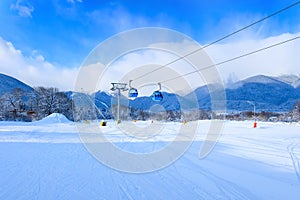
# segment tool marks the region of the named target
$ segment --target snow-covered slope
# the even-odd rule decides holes
[[[110,109],[111,106],[112,96],[108,93],[104,91],[99,91],[95,93],[92,96],[93,100],[94,98],[95,104],[96,106],[101,109]]]
[[[48,124],[63,123],[70,123],[71,121],[66,118],[63,114],[57,113],[53,113],[48,116],[36,122],[36,123],[43,124]]]
[[[13,90],[18,88],[24,90],[26,92],[30,92],[34,90],[29,86],[22,82],[14,78],[0,73],[0,96],[1,96],[7,92],[9,92]]]
[[[89,153],[81,141],[74,125],[66,124],[46,124],[42,126],[33,123],[7,122],[0,122],[0,199],[105,199],[206,199],[211,200],[218,199],[222,200],[233,199],[281,199],[298,200],[300,195],[300,149],[299,124],[267,123],[259,122],[257,130],[252,128],[252,122],[226,122],[220,139],[212,152],[203,159],[199,160],[199,151],[210,125],[210,121],[200,121],[198,132],[194,142],[180,158],[170,165],[158,171],[140,174],[124,173],[104,165]],[[141,141],[125,134],[111,121],[108,126],[101,128],[106,137],[112,141],[117,147],[130,152],[142,153],[155,151],[165,145],[175,136],[181,125],[180,123],[165,123],[163,132],[155,136],[149,141]],[[148,122],[136,122],[141,126],[147,126]],[[127,161],[125,157],[120,157],[120,161]],[[88,128],[91,124],[81,124]]]

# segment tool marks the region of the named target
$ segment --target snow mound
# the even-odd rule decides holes
[[[66,118],[63,114],[58,113],[54,113],[38,121],[40,123],[46,124],[61,123],[67,123],[72,122]]]

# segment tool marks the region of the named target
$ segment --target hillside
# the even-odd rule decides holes
[[[292,109],[296,102],[300,97],[299,89],[294,87],[286,82],[284,82],[279,79],[266,76],[261,75],[253,77],[234,83],[230,88],[226,89],[227,101],[227,110],[250,110],[254,107],[246,101],[250,101],[255,102],[257,110],[264,111],[270,111],[283,112],[288,111]]]
[[[6,93],[18,88],[24,90],[26,92],[34,91],[33,90],[33,88],[22,82],[10,76],[3,74],[0,73],[0,96],[1,96]]]

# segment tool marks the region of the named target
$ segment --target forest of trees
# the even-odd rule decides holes
[[[12,91],[7,93],[0,97],[0,120],[13,121],[27,121],[38,120],[43,118],[53,113],[60,113],[64,114],[67,118],[71,120],[73,119],[72,108],[72,101],[68,98],[64,92],[59,92],[58,88],[50,88],[38,87],[30,92],[26,92],[20,89],[16,89]]]
[[[56,88],[50,88],[38,87],[30,92],[26,92],[20,89],[16,89],[10,92],[6,93],[0,97],[0,121],[32,121],[39,120],[53,113],[60,113],[66,116],[70,120],[75,121],[99,119],[110,119],[116,117],[117,109],[116,105],[112,105],[110,109],[100,110],[95,107],[91,96],[84,94],[77,94],[78,98],[69,98],[65,92],[61,92]],[[137,109],[121,106],[120,113],[121,120],[148,120],[171,121],[189,121],[209,119],[245,120],[253,120],[255,118],[260,121],[269,121],[300,122],[300,101],[298,101],[290,112],[284,113],[278,113],[262,111],[254,114],[252,111],[216,114],[210,111],[200,110],[190,110],[186,111],[170,110],[162,112],[150,112],[146,110]],[[76,104],[73,103],[77,100]]]

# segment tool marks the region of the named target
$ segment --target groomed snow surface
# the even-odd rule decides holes
[[[0,199],[118,199],[240,199],[299,199],[300,195],[300,124],[270,123],[258,122],[258,128],[252,128],[253,122],[249,121],[241,122],[226,121],[219,140],[212,152],[203,159],[199,160],[199,151],[211,121],[200,121],[196,139],[188,150],[176,161],[170,165],[160,170],[148,173],[136,174],[120,172],[104,165],[92,156],[82,143],[78,133],[75,123],[69,121],[63,116],[56,113],[42,120],[30,123],[16,122],[0,122]],[[162,134],[154,136],[151,140],[143,142],[125,135],[113,121],[108,121],[108,127],[99,127],[109,140],[127,149],[138,152],[147,151],[170,141],[173,134],[179,131],[181,123],[165,123]],[[150,121],[142,122],[138,121],[136,125],[141,127],[149,125]],[[91,126],[93,122],[89,124],[82,122],[79,126]]]

